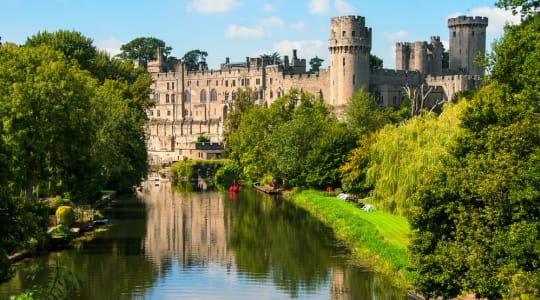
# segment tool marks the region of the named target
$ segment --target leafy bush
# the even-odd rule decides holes
[[[56,215],[59,224],[63,224],[65,226],[69,228],[73,223],[75,220],[75,214],[73,208],[70,206],[60,206],[57,210],[55,215]]]

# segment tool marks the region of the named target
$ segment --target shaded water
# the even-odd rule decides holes
[[[111,223],[110,230],[99,234],[96,239],[79,245],[75,248],[26,260],[18,264],[16,278],[0,286],[0,297],[4,298],[46,280],[50,271],[46,266],[59,262],[61,266],[73,271],[83,284],[77,293],[70,295],[72,299],[334,299],[406,299],[405,291],[392,288],[387,279],[349,262],[347,249],[334,239],[332,232],[302,210],[284,201],[244,189],[235,199],[227,193],[216,192],[179,194],[173,191],[168,183],[162,181],[158,187],[149,182],[138,196],[119,200],[108,216]],[[27,279],[27,274],[37,274],[33,280]]]

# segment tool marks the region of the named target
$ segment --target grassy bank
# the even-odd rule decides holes
[[[406,287],[413,275],[406,270],[408,263],[408,252],[407,248],[411,231],[406,218],[379,211],[366,212],[355,207],[352,203],[348,203],[333,196],[329,196],[324,192],[308,190],[290,193],[286,197],[295,204],[305,209],[318,218],[325,224],[333,229],[337,237],[349,243],[355,257],[362,260],[368,260],[376,271],[391,275],[397,285]]]

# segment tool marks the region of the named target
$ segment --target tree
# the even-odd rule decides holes
[[[96,81],[75,65],[71,65],[61,53],[44,46],[16,48],[0,47],[0,101],[4,108],[2,118],[5,124],[3,137],[12,147],[12,154],[18,166],[16,180],[26,192],[26,202],[33,196],[34,188],[41,185],[48,186],[52,183],[56,188],[64,189],[73,183],[70,171],[77,168],[79,163],[84,163],[89,154],[95,131],[94,123],[88,114],[90,110],[90,101],[94,94]]]
[[[166,46],[166,43],[162,40],[152,37],[138,37],[127,43],[122,45],[120,49],[122,52],[116,56],[124,60],[141,60],[146,63],[149,61],[158,59],[157,58],[158,47],[166,58],[170,53],[172,49],[170,46]]]
[[[346,119],[347,124],[360,136],[377,130],[381,128],[385,125],[393,122],[398,121],[397,117],[392,108],[383,108],[378,105],[375,98],[370,93],[366,91],[364,87],[361,87],[352,97],[345,109]]]
[[[383,60],[375,55],[370,54],[370,69],[373,70],[382,69],[383,67]]]
[[[29,47],[37,47],[41,45],[47,45],[53,49],[63,53],[68,59],[74,59],[78,62],[82,69],[90,70],[93,58],[95,57],[98,51],[93,44],[93,40],[84,36],[81,33],[74,31],[59,30],[55,32],[39,32],[35,35],[27,39],[24,46]]]
[[[198,49],[195,50],[193,50],[186,52],[182,58],[182,60],[186,66],[188,71],[194,71],[199,70],[199,65],[201,65],[203,69],[207,69],[206,58],[209,54],[205,51],[202,51]]]
[[[320,58],[317,56],[314,57],[309,60],[310,70],[307,72],[311,74],[318,73],[319,71],[320,66],[321,66],[324,59]]]
[[[263,54],[260,56],[263,60],[263,63],[266,65],[280,65],[282,64],[281,55],[277,52],[275,52],[271,54]]]
[[[538,246],[540,222],[538,218],[540,211],[540,121],[538,113],[538,63],[535,59],[540,51],[540,44],[536,41],[538,37],[538,14],[527,18],[521,25],[506,27],[504,37],[494,49],[495,64],[490,82],[472,97],[469,108],[462,114],[461,133],[449,148],[450,156],[442,161],[442,167],[432,174],[415,196],[418,207],[410,216],[411,227],[418,232],[411,245],[411,264],[418,274],[415,284],[420,292],[427,296],[453,297],[464,291],[475,293],[477,297],[500,298],[537,298],[540,294],[540,250]]]
[[[514,15],[515,15],[521,12],[522,16],[526,16],[530,13],[533,14],[537,11],[540,6],[540,0],[500,0],[495,3],[496,6],[501,8],[510,9]]]

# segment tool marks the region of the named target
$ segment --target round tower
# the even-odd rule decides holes
[[[331,35],[328,43],[330,55],[330,101],[334,106],[338,106],[346,104],[357,90],[363,85],[367,90],[369,83],[369,57],[371,48],[372,34],[371,28],[365,27],[365,18],[360,16],[343,16],[331,18]]]
[[[449,61],[449,69],[471,75],[478,75],[483,76],[485,70],[480,66],[476,65],[474,62],[475,57],[480,53],[484,54],[486,46],[486,28],[488,25],[488,18],[484,17],[474,17],[461,16],[449,19],[448,24],[450,36]]]

